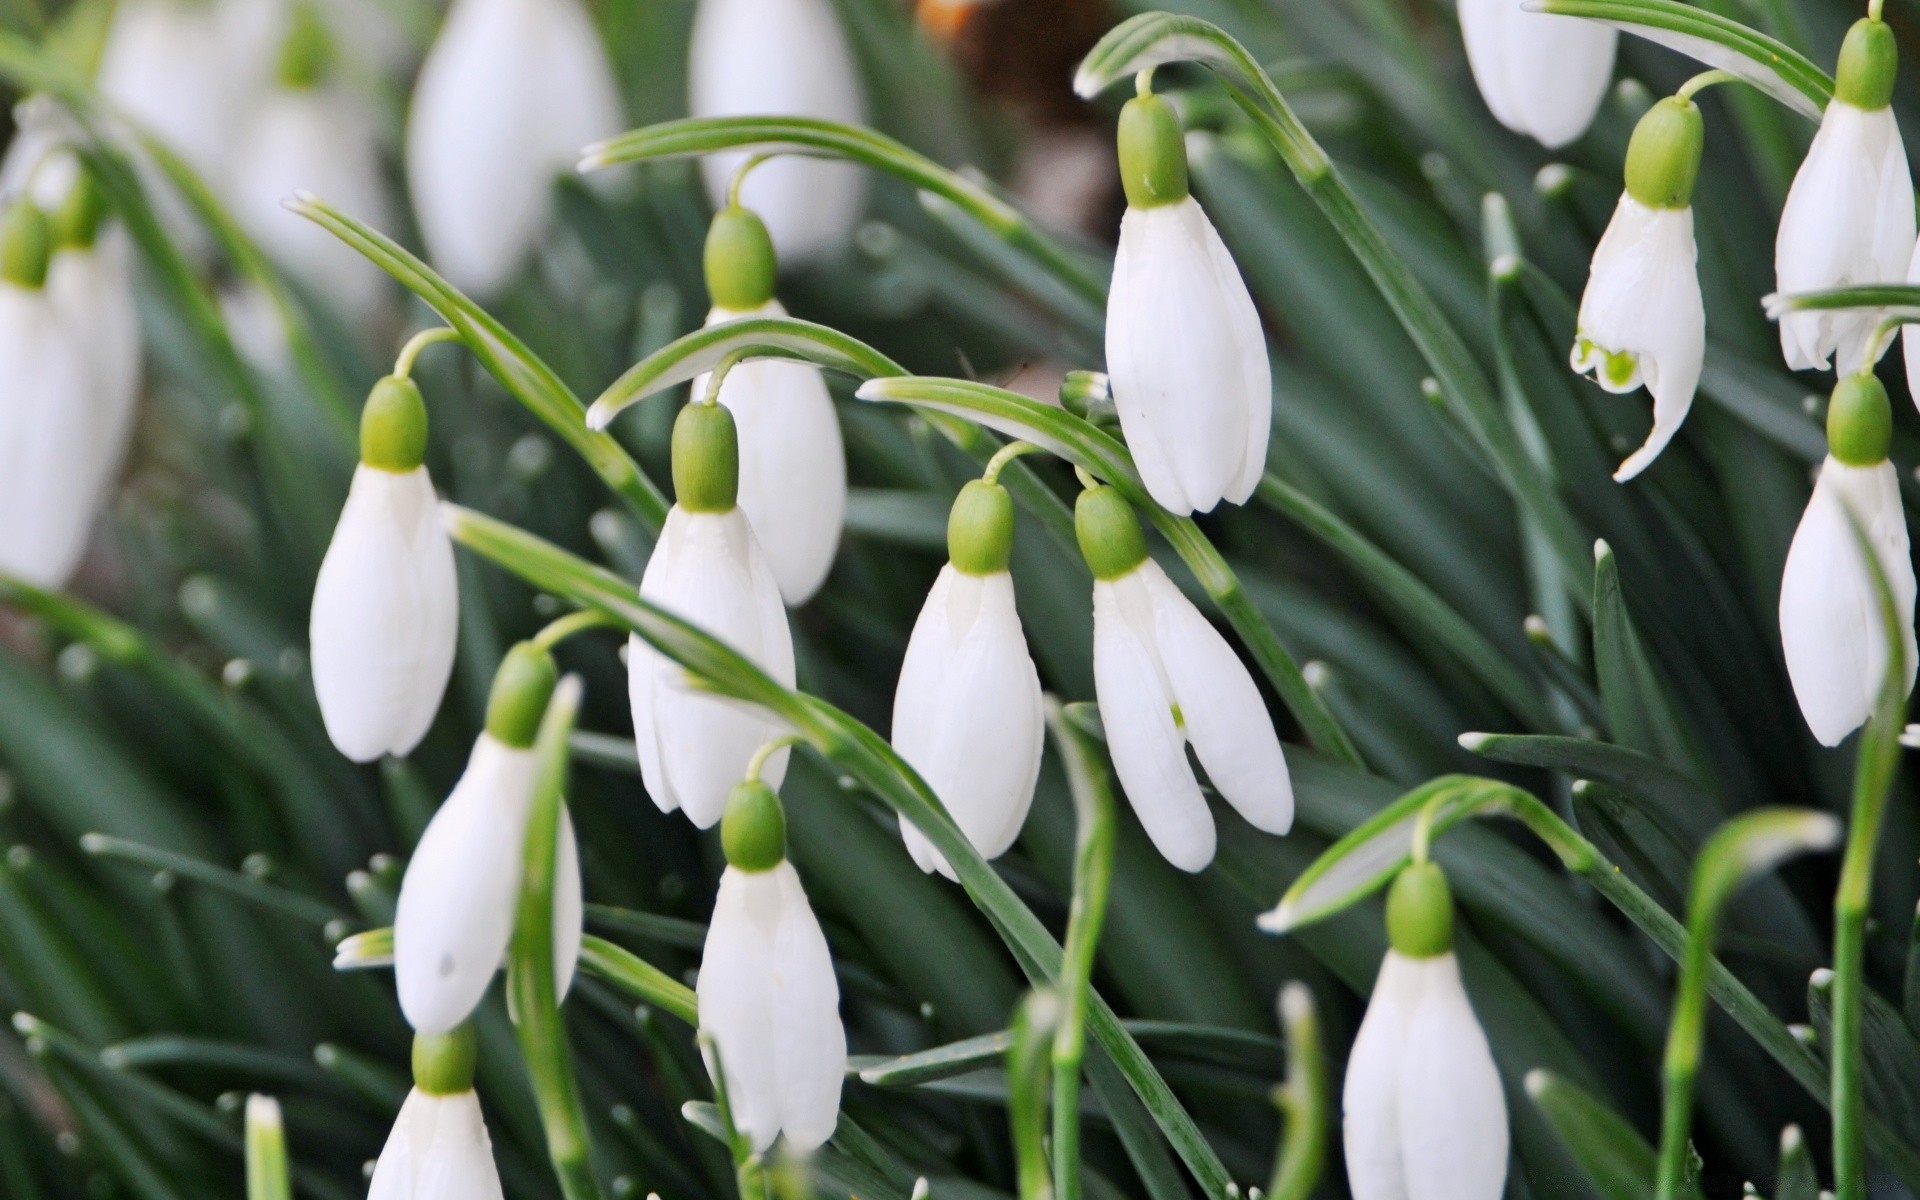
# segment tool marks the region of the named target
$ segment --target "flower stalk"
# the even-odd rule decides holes
[[[1266,1195],[1269,1200],[1309,1200],[1324,1170],[1330,1105],[1326,1067],[1321,1045],[1319,1019],[1311,992],[1303,983],[1291,982],[1281,990],[1279,1012],[1287,1047],[1287,1075],[1273,1095],[1283,1117],[1282,1141]]]

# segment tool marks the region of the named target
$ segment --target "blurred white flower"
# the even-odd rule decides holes
[[[1413,957],[1391,948],[1384,958],[1348,1063],[1343,1095],[1345,1162],[1354,1200],[1499,1200],[1508,1168],[1509,1133],[1505,1098],[1488,1043],[1462,985],[1457,958],[1451,951],[1429,957]]]
[[[584,145],[618,132],[621,120],[620,98],[596,27],[579,0],[455,0],[416,83],[407,135],[407,179],[431,260],[457,288],[485,295],[507,284],[548,222],[555,177],[573,168]]]
[[[1531,137],[1551,149],[1576,140],[1590,125],[1611,81],[1618,35],[1613,27],[1576,18],[1525,11],[1524,0],[1462,0],[1458,13],[1471,73],[1491,113],[1508,129]]]
[[[1884,460],[1868,465],[1850,465],[1830,455],[1824,462],[1787,556],[1779,601],[1779,622],[1789,675],[1803,714],[1814,736],[1824,745],[1836,745],[1868,719],[1887,671],[1889,648],[1875,584],[1855,531],[1855,521],[1873,549],[1891,591],[1904,638],[1906,690],[1911,691],[1918,662],[1914,632],[1916,584],[1895,466]]]
[[[316,583],[310,622],[311,663],[315,689],[330,738],[341,752],[357,762],[407,754],[423,739],[437,712],[453,665],[459,621],[457,580],[451,542],[441,520],[435,490],[425,465],[398,472],[363,464],[358,467]]]
[[[500,1200],[503,1193],[478,1097],[471,1089],[447,1095],[435,1095],[416,1087],[407,1096],[376,1164],[369,1186],[368,1200]]]
[[[464,1022],[478,1004],[508,951],[518,901],[537,764],[534,750],[508,745],[485,731],[477,739],[466,771],[423,834],[404,875],[394,922],[394,961],[401,1009],[414,1030],[424,1034],[445,1033]],[[571,981],[582,941],[584,912],[577,847],[569,815],[562,809],[553,902],[556,989],[563,998]]]
[[[839,1015],[839,992],[829,949],[792,864],[784,860],[766,871],[748,871],[731,865],[724,871],[708,929],[697,985],[699,1026],[717,1045],[734,1123],[763,1152],[781,1132],[796,1149],[811,1150],[825,1142],[836,1126],[847,1057],[845,1034]]]
[[[735,415],[739,442],[739,507],[744,511],[788,606],[799,607],[814,595],[827,578],[839,545],[846,512],[846,463],[841,431],[834,405],[818,367],[789,361],[761,360],[738,364],[726,374],[718,400]],[[749,317],[784,317],[788,313],[776,299],[749,311],[713,307],[705,323],[710,327]],[[710,377],[704,374],[694,381],[691,395],[704,399]]]
[[[1265,467],[1271,419],[1271,376],[1260,319],[1234,261],[1198,203],[1190,195],[1179,202],[1147,208],[1130,207],[1123,219],[1107,314],[1106,353],[1114,400],[1140,475],[1157,503],[1178,515],[1210,511],[1223,499],[1239,505],[1251,495]]]
[[[1125,576],[1094,580],[1094,670],[1098,703],[1116,773],[1145,830],[1163,856],[1182,871],[1198,872],[1212,860],[1217,842],[1214,821],[1185,753],[1189,741],[1215,789],[1255,828],[1282,835],[1292,827],[1294,804],[1288,768],[1266,707],[1248,671],[1224,639],[1151,559],[1144,559]]]
[[[867,123],[858,70],[831,0],[700,0],[690,47],[690,110],[695,117],[754,116],[805,116],[856,125]],[[843,246],[858,220],[864,200],[864,177],[854,165],[786,155],[755,168],[741,192],[740,203],[763,217],[782,261],[796,263],[829,255]],[[700,162],[714,205],[724,204],[730,179],[747,157],[746,152],[706,155]]]
[[[692,511],[674,505],[640,582],[639,596],[681,616],[750,659],[780,683],[792,687],[796,679],[792,640],[778,585],[744,512],[737,506],[720,513]],[[728,796],[759,746],[781,731],[774,719],[762,711],[697,691],[682,668],[635,636],[628,648],[630,697],[639,760],[646,790],[663,813],[681,809],[700,828],[710,827],[722,816]],[[783,779],[789,751],[781,749],[768,762],[762,776],[776,790]]]
[[[994,859],[1011,847],[1030,809],[1041,760],[1044,728],[1041,687],[1015,607],[1012,577],[1005,569],[981,576],[948,565],[941,570],[913,628],[896,690],[890,738],[897,752],[922,776],[983,858]],[[906,846],[921,869],[956,878],[948,861],[910,821],[900,818]]]
[[[1649,466],[1675,435],[1690,410],[1705,356],[1705,316],[1696,266],[1692,207],[1653,208],[1623,192],[1613,217],[1594,254],[1591,273],[1581,301],[1571,362],[1575,372],[1588,373],[1608,392],[1629,393],[1644,384],[1654,399],[1653,426],[1644,444],[1620,464],[1613,478],[1624,483]]]

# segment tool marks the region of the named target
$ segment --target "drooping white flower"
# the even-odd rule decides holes
[[[1849,33],[1841,53],[1836,90],[1792,185],[1782,213],[1776,240],[1777,291],[1784,294],[1902,280],[1915,244],[1916,218],[1912,180],[1897,120],[1888,104],[1893,82],[1893,36],[1879,20],[1863,19]],[[1882,314],[1870,309],[1789,312],[1778,321],[1786,365],[1794,369],[1825,368],[1836,353],[1835,369],[1843,374],[1861,368],[1870,335]]]
[[[488,731],[478,737],[466,771],[423,834],[404,875],[394,922],[394,958],[400,1005],[409,1023],[420,1033],[444,1033],[464,1022],[478,1004],[508,951],[518,901],[537,764],[533,749],[508,744]],[[570,984],[582,940],[584,912],[576,844],[570,818],[562,809],[553,903],[555,978],[562,997]]]
[[[867,119],[857,69],[831,0],[701,0],[690,45],[690,112],[697,117],[754,116],[804,116],[863,126]],[[793,264],[831,254],[847,240],[861,212],[865,181],[859,169],[849,164],[788,155],[758,167],[746,181],[739,202],[764,218],[782,260]],[[723,205],[731,177],[748,156],[743,151],[703,157],[702,170],[715,206]]]
[[[777,583],[743,511],[736,506],[723,512],[690,511],[675,504],[641,580],[640,596],[690,621],[750,659],[780,683],[792,687],[796,678],[791,636]],[[765,712],[696,691],[681,667],[635,636],[628,650],[630,695],[638,754],[646,790],[664,813],[682,809],[699,828],[710,827],[722,816],[727,796],[760,745],[779,732],[779,725]],[[769,760],[763,776],[776,789],[784,778],[788,751],[781,749]]]
[[[1895,466],[1884,460],[1868,465],[1850,465],[1830,455],[1824,462],[1787,556],[1780,595],[1779,620],[1787,668],[1802,712],[1812,732],[1823,745],[1836,745],[1868,719],[1887,670],[1889,649],[1874,582],[1854,528],[1855,521],[1873,549],[1890,588],[1903,633],[1907,691],[1913,687],[1917,657],[1913,630],[1916,586]]]
[[[142,377],[143,345],[133,288],[133,247],[127,231],[117,225],[98,230],[91,245],[63,247],[56,251],[50,264],[46,288],[65,326],[81,340],[90,383],[85,419],[90,424],[93,453],[88,492],[91,511],[97,511],[118,476],[132,437]]]
[[[376,1164],[369,1186],[368,1200],[500,1200],[503,1193],[477,1094],[471,1089],[440,1096],[415,1087],[406,1098]]]
[[[1550,149],[1576,140],[1590,125],[1611,81],[1618,35],[1613,27],[1576,18],[1526,11],[1523,0],[1462,0],[1458,13],[1471,73],[1491,113],[1508,129],[1535,139]]]
[[[356,468],[349,494],[317,579],[310,621],[311,662],[316,693],[330,738],[341,752],[356,761],[409,753],[424,737],[435,716],[452,669],[458,630],[458,590],[451,542],[441,522],[435,490],[425,465],[398,472],[364,464]]]
[[[1189,742],[1216,790],[1255,828],[1282,835],[1292,827],[1294,804],[1288,768],[1266,707],[1248,671],[1224,639],[1147,554],[1136,516],[1112,487],[1096,487],[1083,492],[1076,506],[1076,527],[1083,554],[1094,574],[1094,669],[1097,700],[1116,774],[1146,832],[1164,857],[1180,869],[1196,873],[1212,861],[1216,845],[1216,826],[1185,752]]]
[[[723,874],[708,931],[697,983],[699,1025],[716,1042],[735,1124],[763,1152],[781,1132],[796,1149],[810,1150],[825,1142],[835,1129],[847,1058],[845,1034],[838,1011],[839,992],[829,949],[792,864],[783,860],[768,870],[751,871],[730,865]]]
[[[1106,356],[1113,397],[1130,450],[1148,491],[1159,504],[1178,515],[1210,511],[1223,499],[1238,505],[1251,495],[1264,469],[1271,422],[1271,375],[1259,315],[1235,263],[1205,213],[1187,190],[1185,150],[1179,119],[1164,99],[1149,94],[1127,102],[1120,126],[1120,162],[1130,204],[1122,222],[1107,311]]]
[[[1012,577],[1005,569],[975,575],[950,564],[941,570],[912,631],[896,691],[891,738],[896,751],[924,778],[980,854],[990,860],[1005,852],[1017,837],[1030,808],[1041,760],[1045,725],[1041,689],[1015,607]],[[921,869],[956,878],[948,860],[903,816],[900,825],[908,849]]]
[[[519,266],[549,219],[553,178],[573,166],[582,146],[618,131],[621,115],[617,89],[594,23],[578,0],[455,0],[416,83],[407,135],[407,179],[432,262],[459,288],[483,294],[499,290]]]
[[[771,568],[785,603],[796,608],[810,599],[824,582],[838,549],[846,511],[846,457],[837,415],[819,367],[790,361],[762,360],[739,363],[725,377],[718,400],[734,414],[739,434],[740,475],[738,501]],[[787,315],[777,299],[756,308],[743,311],[714,306],[706,320],[709,327],[748,317]],[[709,375],[694,381],[692,396],[705,397]]]
[[[1646,440],[1615,472],[1616,481],[1628,481],[1653,462],[1679,429],[1689,411],[1705,357],[1705,317],[1697,271],[1691,193],[1701,154],[1701,122],[1698,108],[1686,97],[1670,97],[1655,105],[1637,126],[1627,155],[1627,181],[1610,224],[1595,249],[1589,279],[1581,301],[1571,362],[1575,372],[1588,373],[1609,392],[1626,393],[1644,384],[1654,399],[1653,426]]]
[[[336,87],[276,87],[267,90],[256,102],[238,136],[230,194],[234,213],[269,254],[351,316],[364,316],[380,300],[386,277],[379,267],[319,227],[284,209],[283,200],[299,191],[311,191],[367,224],[383,229],[392,223],[388,193],[382,179],[377,127],[371,113],[350,93]]]

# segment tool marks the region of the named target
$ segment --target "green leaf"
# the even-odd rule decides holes
[[[1626,608],[1617,562],[1609,544],[1597,541],[1594,552],[1593,642],[1596,679],[1612,733],[1621,744],[1659,759],[1677,770],[1689,771],[1697,766],[1698,758],[1681,718]]]
[[[1781,1133],[1779,1162],[1773,1187],[1772,1200],[1820,1200],[1819,1179],[1814,1159],[1799,1125],[1790,1125]]]
[[[1908,1028],[1900,1012],[1871,987],[1860,988],[1862,1003],[1861,1076],[1868,1109],[1888,1122],[1909,1147],[1920,1147],[1920,1039]],[[1831,1056],[1836,976],[1827,968],[1812,974],[1807,991],[1808,1014],[1824,1056]]]
[[[661,1008],[691,1026],[698,1026],[697,1000],[692,990],[625,949],[589,934],[583,940],[579,966],[590,974],[612,984],[641,1002]]]
[[[1592,1185],[1605,1200],[1645,1200],[1654,1194],[1655,1152],[1640,1134],[1614,1111],[1574,1085],[1543,1069],[1529,1073],[1525,1082],[1529,1096],[1576,1159]],[[1699,1191],[1689,1182],[1680,1194],[1693,1200],[1699,1200]]]
[[[1818,121],[1835,88],[1831,77],[1798,52],[1773,37],[1719,14],[1676,0],[1538,0],[1529,6],[1536,11],[1600,21],[1685,54],[1709,66],[1727,70],[1810,119]]]

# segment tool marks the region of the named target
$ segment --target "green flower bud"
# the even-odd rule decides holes
[[[27,199],[14,202],[0,221],[0,277],[10,284],[36,290],[44,285],[53,247],[49,223],[44,213]]]
[[[1007,571],[1012,548],[1014,513],[1010,495],[1001,485],[975,479],[964,485],[951,510],[948,526],[949,559],[956,569],[969,575],[985,576]]]
[[[472,1091],[477,1055],[477,1040],[471,1022],[464,1022],[453,1030],[439,1034],[415,1034],[411,1057],[415,1087],[423,1093],[434,1096],[452,1096]]]
[[[786,852],[786,822],[781,801],[773,789],[757,779],[741,781],[730,793],[722,818],[721,837],[725,857],[730,866],[745,872],[760,872],[771,870],[784,860]]]
[[[678,505],[685,511],[700,513],[724,513],[733,510],[737,502],[739,463],[737,430],[732,415],[724,405],[697,402],[686,405],[676,419],[671,438],[672,473]]]
[[[365,465],[393,473],[405,473],[418,468],[424,460],[428,439],[428,415],[420,389],[411,379],[388,375],[376,382],[363,408],[360,429],[360,456]]]
[[[705,245],[704,262],[706,281],[714,305],[739,312],[759,309],[773,299],[778,271],[776,253],[767,227],[753,211],[732,204],[715,213]]]
[[[1689,206],[1700,166],[1704,140],[1704,128],[1700,110],[1690,99],[1671,95],[1659,101],[1640,119],[1631,137],[1625,164],[1625,185],[1629,196],[1651,208],[1681,209]]]
[[[1129,503],[1115,488],[1103,485],[1087,489],[1077,499],[1075,510],[1075,531],[1084,559],[1097,580],[1114,580],[1129,574],[1147,558],[1147,546],[1137,516]]]
[[[1844,39],[1836,69],[1835,99],[1864,110],[1872,111],[1887,108],[1892,96],[1898,65],[1898,52],[1896,40],[1890,28],[1880,20],[1868,17],[1856,21]]]
[[[1179,202],[1189,194],[1188,169],[1183,125],[1172,105],[1160,96],[1149,94],[1130,99],[1121,111],[1118,129],[1118,156],[1124,188],[1130,207],[1145,208]]]
[[[107,210],[107,198],[90,171],[83,166],[76,174],[72,185],[60,205],[50,217],[50,231],[56,247],[84,249],[93,245]]]
[[[334,59],[333,39],[312,3],[300,3],[295,7],[288,33],[281,45],[276,71],[277,82],[283,87],[294,90],[312,89],[324,82]]]
[[[1450,889],[1444,873],[1436,863],[1410,865],[1397,876],[1390,889],[1386,905],[1387,930],[1391,947],[1404,956],[1415,958],[1432,958],[1450,952],[1453,946],[1453,908]]]
[[[498,741],[510,747],[529,748],[534,744],[550,698],[558,681],[557,665],[550,653],[531,642],[520,642],[510,649],[496,672],[489,697],[486,731]]]
[[[1877,465],[1887,459],[1890,447],[1892,419],[1890,402],[1884,386],[1871,371],[1842,376],[1832,392],[1827,417],[1827,432],[1830,454],[1842,463],[1855,466]]]
[[[1116,424],[1118,418],[1112,395],[1110,378],[1106,373],[1087,370],[1077,370],[1066,373],[1059,390],[1059,397],[1063,407],[1074,414],[1097,424]]]

